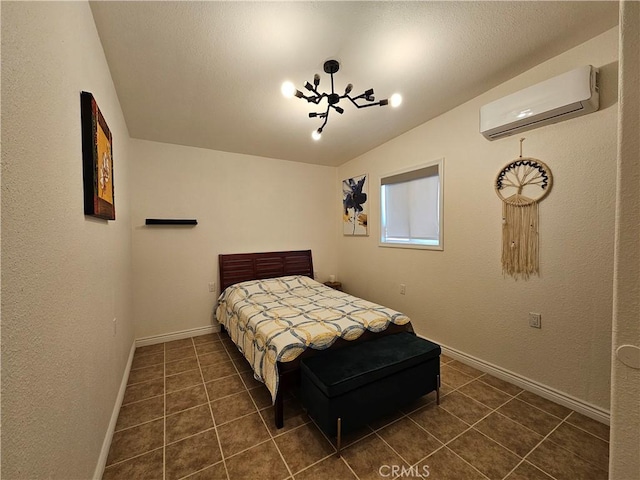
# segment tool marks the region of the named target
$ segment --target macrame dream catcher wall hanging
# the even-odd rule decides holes
[[[521,278],[528,279],[531,274],[539,275],[539,244],[538,227],[539,221],[538,204],[550,191],[552,184],[552,175],[548,166],[540,160],[522,156],[522,143],[525,138],[520,138],[520,154],[519,158],[509,163],[498,173],[495,183],[495,191],[503,203],[502,228],[502,268],[503,274],[512,276],[516,279]]]

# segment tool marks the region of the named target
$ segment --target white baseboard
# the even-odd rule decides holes
[[[487,373],[516,385],[524,389],[561,405],[565,406],[599,422],[610,425],[610,413],[609,411],[580,400],[570,395],[527,378],[452,348],[441,345],[442,353],[454,359]],[[427,338],[420,335],[421,338]]]
[[[134,341],[132,344],[126,367],[121,382],[120,387],[112,413],[109,425],[103,443],[97,465],[93,477],[94,480],[100,480],[103,475],[116,424],[124,397],[136,345]]]
[[[216,324],[175,332],[136,339],[135,343],[136,347],[151,345],[176,340],[202,335],[219,332],[220,330],[220,326],[216,321]]]

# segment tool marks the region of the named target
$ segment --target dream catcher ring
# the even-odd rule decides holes
[[[550,191],[552,184],[552,175],[548,166],[540,160],[528,157],[521,157],[506,165],[497,175],[495,185],[496,192],[503,202],[513,205],[525,205],[541,201]]]
[[[538,203],[548,194],[551,189],[553,181],[551,171],[545,163],[534,158],[522,157],[522,138],[520,142],[520,157],[504,166],[496,176],[495,185],[495,191],[503,203],[502,265],[503,273],[517,278],[522,277],[526,279],[532,274],[539,274]]]

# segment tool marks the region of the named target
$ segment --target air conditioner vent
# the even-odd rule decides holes
[[[588,65],[573,70],[522,90],[483,106],[480,110],[480,131],[488,140],[493,140],[542,126],[562,121],[596,111],[599,107],[599,86],[598,69]]]

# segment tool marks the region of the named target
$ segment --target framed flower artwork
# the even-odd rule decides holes
[[[368,186],[367,179],[367,175],[363,174],[355,177],[346,179],[342,181],[343,205],[343,234],[349,236],[368,236],[368,215],[367,190]]]
[[[115,220],[114,189],[112,142],[112,135],[100,110],[92,94],[88,92],[81,92],[81,110],[84,204],[84,214],[108,220]]]

